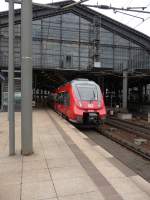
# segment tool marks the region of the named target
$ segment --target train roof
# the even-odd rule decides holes
[[[82,83],[89,83],[92,84],[90,83],[94,84],[92,83],[97,84],[93,81],[88,79],[82,78],[77,78],[79,79],[75,79],[70,82],[71,84]]]

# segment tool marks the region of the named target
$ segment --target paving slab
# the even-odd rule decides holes
[[[21,192],[20,188],[20,184],[10,184],[6,185],[0,186],[0,199],[3,200],[20,200],[20,190]]]
[[[97,191],[97,187],[94,184],[89,177],[77,177],[79,178],[62,179],[56,179],[55,178],[54,183],[58,196],[62,196],[73,195],[77,194],[90,192]]]
[[[4,171],[6,172],[0,173],[0,188],[2,185],[15,184],[21,184],[21,171],[17,172],[16,171],[14,172],[10,172],[12,173],[8,172]]]
[[[111,184],[118,192],[120,194],[124,196],[127,194],[132,194],[141,193],[139,192],[143,193],[142,192],[140,188],[135,184],[132,182],[130,178],[126,177],[122,177],[117,178],[109,178],[109,180]]]
[[[26,162],[28,161],[24,162],[23,163],[23,171],[30,171],[35,170],[46,169],[47,167],[47,165],[45,159],[40,159],[42,160],[34,160],[33,162],[33,160]]]
[[[62,167],[75,166],[73,167],[77,166],[81,166],[80,164],[75,157],[73,158],[64,157],[60,157],[60,158],[51,159],[47,159],[48,167],[48,168],[52,169],[50,168],[58,168]]]
[[[22,167],[22,163],[20,162],[10,162],[12,163],[8,162],[10,163],[0,163],[0,174],[8,173],[11,174],[9,173],[15,174],[19,174],[17,173],[21,172]]]
[[[75,166],[64,167],[56,168],[51,169],[51,173],[52,177],[53,180],[58,179],[65,179],[69,178],[69,179],[78,177],[87,176],[87,174],[83,168],[83,167],[75,165]]]
[[[56,197],[56,195],[53,184],[51,181],[42,181],[38,182],[31,182],[22,184],[22,190],[21,199],[24,200],[28,200],[32,199],[34,200],[34,199],[38,200],[52,198]]]
[[[22,182],[23,184],[26,183],[36,182],[47,181],[51,180],[50,173],[49,175],[49,170],[47,169],[42,169],[38,170],[31,170],[23,171],[22,178]]]
[[[71,196],[73,195],[69,196],[71,195],[68,196],[60,197],[59,200],[104,200],[104,197],[98,192],[87,192],[89,193],[84,193],[75,195]]]
[[[150,184],[141,177],[139,175],[135,175],[130,178],[134,181],[132,182],[134,182],[144,191],[149,194],[150,197]]]

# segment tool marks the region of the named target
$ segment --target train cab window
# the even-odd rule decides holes
[[[95,86],[86,85],[88,86],[84,85],[77,85],[77,89],[79,96],[81,100],[98,100],[98,96],[97,89]]]

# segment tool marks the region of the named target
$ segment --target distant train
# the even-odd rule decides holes
[[[100,87],[93,81],[91,81],[87,79],[76,79],[61,86],[55,90],[52,94],[52,100],[51,102],[54,109],[61,114],[70,121],[77,124],[92,124],[97,125],[101,123],[106,116],[106,110],[102,93]]]

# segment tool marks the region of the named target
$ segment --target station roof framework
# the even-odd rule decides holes
[[[61,2],[55,3],[56,6],[59,5],[60,9],[49,9],[41,7],[33,6],[33,21],[39,20],[42,19],[46,19],[46,18],[60,15],[68,13],[72,13],[83,18],[91,23],[95,23],[96,25],[101,27],[120,36],[121,37],[134,43],[140,46],[147,54],[148,55],[150,55],[150,37],[129,27],[114,20],[106,16],[91,9],[84,5],[76,5],[72,7],[68,8],[62,10],[61,7],[63,7],[75,1],[65,1]],[[1,12],[0,15],[0,28],[4,28],[8,27],[8,12]],[[20,9],[19,9],[15,11],[15,24],[20,24]],[[80,40],[78,45],[80,46],[83,44]],[[110,73],[112,73],[114,69],[110,69]],[[75,43],[72,41],[69,42],[73,45]],[[149,64],[147,65],[150,65],[150,61],[148,58],[148,62]],[[78,70],[82,71],[82,67],[78,69]],[[107,72],[108,68],[105,73],[107,76],[108,70]],[[63,40],[58,42],[63,43]],[[0,46],[0,50],[3,51],[3,50]],[[114,49],[115,45],[111,47]],[[83,69],[87,71],[90,69]],[[102,68],[102,70],[105,70],[105,68]],[[149,73],[149,69],[148,71],[145,73]],[[88,42],[86,45],[89,46]],[[42,64],[41,66],[41,71],[42,69]],[[48,48],[47,45],[46,48]],[[122,65],[121,68],[123,68]],[[150,66],[147,67],[150,68]],[[60,69],[62,69],[61,66]]]
[[[141,46],[143,46],[146,50],[150,51],[150,37],[146,35],[141,32],[137,31],[134,29],[119,22],[114,20],[109,17],[89,8],[85,5],[81,4],[83,5],[78,4],[72,7],[61,10],[63,9],[60,8],[70,4],[75,1],[70,0],[68,1],[63,1],[55,3],[53,4],[58,5],[59,3],[60,9],[46,8],[45,7],[33,6],[33,20],[49,17],[57,15],[61,13],[74,12],[88,20],[92,22],[93,22],[94,17],[98,17],[96,18],[101,19],[101,25],[107,28],[108,29],[110,29],[118,34],[133,40],[135,42]],[[8,25],[8,12],[7,11],[1,12],[0,13],[0,28],[9,26]],[[20,23],[21,18],[20,17],[20,9],[16,9],[18,10],[15,10],[15,22],[16,24]],[[148,42],[148,44],[145,43]]]

